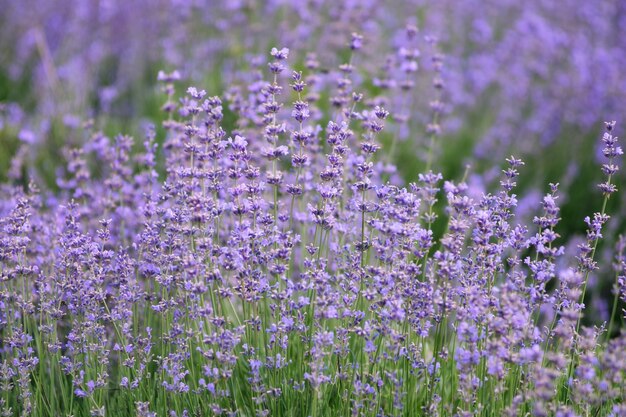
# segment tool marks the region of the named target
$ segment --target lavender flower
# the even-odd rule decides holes
[[[518,195],[526,170],[521,159],[511,156],[490,176],[472,173],[483,189],[478,190],[467,177],[451,178],[438,171],[444,144],[442,117],[458,98],[454,89],[455,54],[444,59],[439,49],[454,52],[449,39],[426,35],[421,39],[413,23],[398,25],[393,11],[388,20],[401,29],[389,57],[381,53],[379,26],[366,18],[376,5],[284,4],[271,39],[289,40],[289,48],[270,46],[265,26],[250,25],[254,9],[230,3],[201,10],[183,5],[161,18],[170,23],[206,21],[208,34],[220,30],[233,35],[222,47],[210,35],[201,48],[164,62],[181,70],[157,73],[163,100],[161,124],[148,128],[142,141],[123,134],[110,138],[99,130],[101,119],[80,127],[68,119],[73,132],[61,150],[63,165],[54,175],[54,188],[8,183],[0,187],[0,415],[88,415],[187,416],[200,415],[343,415],[536,416],[619,415],[624,397],[624,336],[621,331],[608,338],[582,318],[590,317],[586,291],[595,287],[592,275],[606,262],[595,253],[607,230],[609,197],[615,195],[621,149],[613,122],[606,123],[601,210],[583,219],[587,227],[577,258],[570,257],[560,230],[567,193],[553,183],[528,220],[517,217]],[[229,48],[250,50],[240,61],[225,59],[220,88],[190,86],[180,94],[181,80],[192,81],[203,57],[220,58]],[[70,86],[66,69],[53,65],[61,53],[43,28],[35,28],[33,37],[54,90]],[[404,182],[393,164],[407,145],[424,154],[411,168],[416,182]],[[174,56],[191,29],[182,24],[163,27],[172,37],[154,36]],[[616,259],[615,299],[609,333],[613,333],[619,297],[625,298],[622,244]],[[330,46],[314,55],[301,45],[322,27]],[[24,135],[14,166],[21,170],[37,135]],[[472,21],[477,47],[490,38],[490,23]],[[115,3],[98,18],[114,21],[124,9]],[[339,23],[335,28],[318,19],[321,8]],[[260,6],[259,17],[273,16],[275,5]],[[431,97],[420,104],[424,85],[432,89]],[[147,4],[146,17],[161,16]]]

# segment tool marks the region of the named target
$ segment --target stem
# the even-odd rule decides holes
[[[607,342],[610,339],[616,315],[617,309],[619,302],[619,273],[616,273],[615,283],[614,288],[615,292],[614,297],[610,320],[607,330],[606,337]]]

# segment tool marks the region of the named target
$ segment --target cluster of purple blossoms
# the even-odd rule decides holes
[[[560,220],[558,184],[552,184],[531,224],[517,221],[515,186],[525,163],[514,157],[507,158],[498,189],[478,195],[465,181],[446,181],[434,170],[445,100],[444,60],[435,37],[424,38],[430,63],[426,70],[432,88],[428,114],[414,120],[409,110],[419,84],[412,78],[418,68],[417,29],[408,25],[396,61],[385,64],[401,74],[402,106],[393,100],[392,81],[383,77],[364,80],[358,64],[365,61],[368,38],[354,32],[345,39],[345,58],[335,70],[324,69],[313,54],[297,62],[288,48],[271,47],[269,57],[255,57],[220,97],[190,86],[179,96],[180,72],[158,73],[164,96],[162,126],[147,128],[143,144],[123,135],[110,139],[92,123],[79,130],[87,138],[81,146],[65,148],[67,164],[56,176],[57,193],[28,186],[4,184],[0,193],[0,416],[272,416],[276,415],[427,416],[623,416],[626,333],[586,325],[586,288],[597,265],[596,250],[608,218],[607,201],[616,190],[614,180],[621,151],[613,122],[605,124],[602,209],[585,221],[589,229],[577,257],[567,259],[556,230]],[[391,149],[413,123],[422,123],[425,168],[415,183],[402,183],[382,143],[391,134]],[[615,307],[626,295],[622,251],[616,260]],[[362,86],[371,82],[381,93],[371,96]]]
[[[238,1],[201,3],[195,0],[134,1],[111,0],[97,4],[76,0],[50,0],[43,5],[33,0],[20,1],[2,0],[0,6],[0,81],[10,89],[1,95],[7,111],[0,109],[0,131],[3,124],[20,145],[29,145],[21,156],[32,163],[36,156],[54,151],[56,135],[69,136],[86,114],[101,123],[103,113],[123,120],[144,117],[155,99],[154,94],[137,94],[137,90],[152,90],[155,66],[178,68],[185,79],[204,84],[208,73],[217,74],[219,86],[250,76],[248,69],[271,47],[278,32],[295,54],[293,58],[306,61],[308,51],[315,51],[324,69],[333,68],[347,38],[355,31],[369,34],[365,40],[353,39],[350,46],[355,50],[365,45],[360,69],[368,76],[351,78],[351,85],[372,91],[387,90],[387,107],[399,123],[394,128],[394,141],[410,140],[414,131],[424,128],[439,133],[438,123],[426,124],[430,117],[429,104],[435,112],[445,111],[441,100],[418,100],[413,92],[430,81],[421,70],[439,65],[425,54],[430,48],[417,29],[436,34],[448,58],[439,80],[446,80],[446,93],[455,106],[454,129],[447,129],[453,139],[466,123],[472,123],[475,154],[482,159],[503,158],[510,153],[538,156],[537,149],[564,139],[576,150],[584,149],[602,113],[616,118],[626,94],[624,74],[626,8],[621,1],[589,2],[578,0],[531,0],[522,2],[507,0],[469,0],[460,5],[453,1],[404,0],[391,7],[380,1]],[[574,159],[562,175],[571,176],[580,168]],[[396,159],[396,148],[387,159]]]

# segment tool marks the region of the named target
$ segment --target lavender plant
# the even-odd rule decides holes
[[[0,414],[4,416],[275,416],[502,416],[623,416],[626,334],[586,325],[587,288],[598,265],[596,255],[622,150],[610,122],[602,138],[606,159],[598,213],[584,220],[589,229],[576,257],[567,259],[557,229],[560,219],[558,184],[553,183],[531,225],[516,220],[516,185],[525,163],[514,157],[507,158],[498,189],[477,195],[464,178],[446,181],[434,170],[444,108],[443,56],[433,47],[430,76],[434,89],[422,139],[426,167],[414,183],[402,184],[385,152],[390,151],[380,143],[414,121],[383,94],[368,96],[358,68],[365,59],[363,36],[353,32],[337,71],[323,71],[314,55],[301,62],[291,61],[289,48],[271,47],[268,60],[258,59],[219,97],[193,86],[180,93],[180,72],[159,73],[164,93],[164,146],[158,146],[155,128],[148,128],[142,145],[123,134],[111,139],[93,126],[84,126],[87,141],[79,148],[66,150],[68,164],[57,176],[58,194],[40,189],[33,183],[26,187],[3,185],[0,209]],[[403,49],[400,73],[409,92],[419,53]],[[617,257],[616,297],[624,298],[623,259]],[[156,170],[161,159],[166,167],[164,180]],[[406,39],[413,41],[417,33],[409,26]]]

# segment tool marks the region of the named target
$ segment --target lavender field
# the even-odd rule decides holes
[[[448,0],[354,1],[47,0],[0,0],[0,417],[153,417],[254,416],[626,417],[626,198],[621,135],[626,121],[626,2],[619,0]]]

